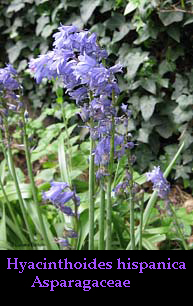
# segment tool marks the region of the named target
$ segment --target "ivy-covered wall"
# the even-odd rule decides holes
[[[1,0],[0,5],[0,63],[2,67],[9,62],[21,73],[26,97],[35,108],[39,108],[46,103],[51,103],[54,93],[51,88],[51,84],[37,86],[29,74],[27,68],[29,59],[47,51],[53,35],[60,23],[67,25],[72,24],[97,32],[99,37],[99,43],[105,47],[110,55],[111,64],[117,62],[123,65],[124,75],[119,77],[120,86],[122,91],[118,103],[128,103],[132,112],[132,118],[130,122],[130,130],[137,144],[136,149],[136,167],[140,172],[146,170],[153,164],[161,163],[164,169],[177,150],[178,143],[185,140],[185,150],[181,157],[178,161],[173,172],[173,179],[183,179],[185,187],[193,187],[192,173],[193,163],[193,137],[192,133],[193,113],[193,72],[192,68],[193,62],[193,14],[191,1],[162,1],[132,0],[128,1],[120,0],[82,0],[57,0],[53,1],[45,0],[15,0],[11,1]]]

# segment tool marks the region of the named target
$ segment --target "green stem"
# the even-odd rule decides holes
[[[117,165],[115,174],[112,186],[112,189],[116,188],[115,187],[116,181],[118,174],[118,172],[120,164],[120,160],[119,158]]]
[[[143,228],[142,230],[143,226],[143,219],[144,203],[144,194],[142,194],[142,198],[140,202],[140,218],[139,233],[139,250],[142,250],[142,238]]]
[[[132,195],[130,193],[130,232],[131,246],[131,250],[135,250],[135,230],[134,215],[134,203]]]
[[[89,250],[94,250],[94,215],[95,197],[95,171],[94,156],[93,152],[94,148],[94,141],[90,135],[90,152],[89,171]],[[90,120],[90,129],[93,129],[94,127],[94,121],[92,117]],[[93,99],[93,95],[91,91],[89,95],[90,103]]]
[[[102,177],[100,183],[101,184],[100,189],[100,194],[101,198],[100,199],[99,216],[99,242],[98,249],[100,250],[104,250],[105,248],[104,232],[104,228],[105,212],[105,188],[104,184],[105,182],[104,177]]]
[[[185,1],[183,0],[181,0],[181,5],[182,9],[185,9]]]
[[[17,177],[13,160],[11,149],[11,144],[8,129],[8,125],[6,117],[4,120],[5,132],[5,136],[8,142],[8,155],[10,163],[10,168],[11,172],[15,185],[17,193],[20,206],[24,220],[29,236],[31,244],[33,245],[35,244],[34,240],[33,235],[30,224],[29,224],[27,215],[23,199],[21,193]]]
[[[26,159],[27,165],[28,173],[30,180],[31,187],[32,189],[32,193],[38,216],[41,232],[42,235],[48,250],[51,250],[52,248],[47,235],[45,227],[40,209],[40,206],[38,200],[37,194],[37,190],[34,179],[32,167],[30,151],[29,147],[28,138],[26,130],[26,124],[24,116],[24,112],[22,112],[22,116],[24,137],[24,142]]]
[[[128,157],[128,161],[129,173],[131,177],[130,182],[130,186],[129,190],[130,192],[129,196],[130,212],[130,234],[131,246],[131,250],[135,250],[135,229],[134,212],[134,207],[133,190],[134,183],[133,180],[133,169],[131,163],[131,155],[129,150]]]
[[[108,177],[107,190],[107,214],[106,218],[107,222],[107,231],[106,246],[106,250],[111,250],[112,228],[112,197],[111,199],[112,183],[113,170],[114,160],[114,145],[115,127],[115,120],[113,115],[112,118],[112,126],[110,144],[110,157],[108,173],[109,173]],[[112,95],[112,107],[116,106],[115,105],[115,94],[113,90]]]
[[[64,105],[62,102],[61,106],[62,110],[63,121],[65,126],[66,138],[68,152],[68,156],[69,164],[67,168],[68,174],[69,179],[70,177],[69,173],[70,174],[72,170],[72,159],[71,161],[72,155],[72,148],[70,143],[70,139],[67,126],[68,123],[66,118],[65,113]],[[68,183],[71,184],[71,181]]]
[[[94,141],[91,136],[90,139],[90,156],[89,175],[89,250],[94,250],[94,205],[95,201],[94,196],[95,174],[94,157],[93,153],[94,147]],[[93,118],[92,120],[91,118],[90,124],[90,128],[93,128],[94,126]]]
[[[181,239],[184,247],[186,249],[184,250],[189,250],[189,248],[185,240],[179,224],[178,221],[175,211],[175,209],[171,206],[173,205],[169,204],[169,208],[170,208],[172,212],[172,216],[173,216],[175,222],[176,228]]]

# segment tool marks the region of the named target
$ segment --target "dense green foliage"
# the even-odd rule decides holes
[[[40,0],[19,0],[15,1],[1,1],[0,8],[1,50],[1,66],[6,62],[11,62],[25,76],[24,83],[25,92],[29,99],[30,104],[39,109],[43,104],[51,102],[54,95],[49,86],[35,86],[34,82],[27,73],[27,64],[29,59],[47,51],[54,32],[60,23],[77,25],[81,28],[86,27],[98,34],[100,38],[100,44],[106,47],[112,61],[120,62],[124,67],[124,77],[119,80],[122,90],[121,100],[129,104],[133,112],[133,119],[130,124],[130,129],[138,144],[136,151],[137,159],[137,170],[142,171],[147,170],[150,163],[160,160],[165,167],[176,149],[178,139],[185,139],[186,145],[186,150],[179,161],[175,168],[174,179],[183,178],[186,187],[192,186],[192,160],[193,138],[191,134],[193,113],[192,108],[193,87],[192,66],[192,36],[191,32],[193,20],[193,15],[187,12],[191,10],[190,3],[186,6],[187,13],[182,13],[182,7],[178,5],[179,11],[170,6],[176,1],[140,1],[136,0],[128,1],[101,0],[89,1],[78,1],[58,0],[54,1]]]

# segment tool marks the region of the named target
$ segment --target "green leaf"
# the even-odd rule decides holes
[[[193,16],[189,15],[191,16],[188,16],[188,17],[184,23],[183,26],[185,26],[191,23],[193,23]],[[187,15],[188,15],[188,14],[187,13]]]
[[[152,228],[147,228],[145,229],[145,233],[152,234],[167,234],[168,232],[170,227],[168,226],[164,226],[160,227]]]
[[[156,87],[155,80],[147,78],[146,79],[142,79],[141,81],[141,85],[144,89],[153,94],[156,94]]]
[[[126,7],[124,13],[124,15],[126,15],[132,12],[133,11],[137,8],[137,4],[132,2],[129,2]]]
[[[47,15],[43,15],[37,19],[36,34],[37,36],[42,32],[44,28],[49,22],[49,17]]]
[[[142,243],[145,248],[149,250],[158,250],[157,244],[161,242],[162,241],[166,240],[166,235],[164,234],[158,234],[148,238],[144,238],[142,239]]]
[[[127,35],[130,30],[130,28],[128,24],[126,23],[122,24],[119,28],[119,31],[114,31],[113,36],[112,43],[114,43],[121,40],[121,39]]]
[[[188,173],[191,173],[192,171],[192,170],[190,166],[178,165],[177,164],[176,169],[175,179],[181,178],[186,179],[190,178],[189,177]]]
[[[193,102],[193,95],[188,95],[188,96],[183,94],[182,95],[178,97],[176,101],[179,105],[182,110],[185,110],[188,106],[192,106]]]
[[[186,111],[182,110],[180,106],[178,106],[178,108],[177,106],[173,112],[174,116],[174,119],[175,123],[180,124],[184,123],[185,122],[190,122],[188,121],[192,120],[193,116],[193,112],[192,110]]]
[[[50,1],[48,0],[35,0],[36,5],[39,5],[45,2]]]
[[[67,159],[66,152],[65,154],[64,147],[64,141],[63,137],[61,137],[59,138],[58,147],[58,158],[60,170],[61,176],[63,182],[66,182],[70,184],[71,180],[70,181],[69,170],[69,166],[68,168],[69,163]]]
[[[25,201],[25,204],[28,209],[28,212],[32,219],[35,225],[41,236],[43,236],[41,229],[40,223],[36,207],[35,206],[33,201],[31,200],[27,200],[29,201]],[[50,225],[45,215],[42,213],[43,222],[44,224],[48,239],[51,245],[53,250],[58,250],[58,247],[54,240],[54,237],[51,230],[50,229]],[[38,245],[40,242],[40,250],[44,245],[44,241],[40,240],[42,241],[37,241]]]
[[[173,132],[173,127],[170,121],[167,120],[169,119],[164,120],[163,118],[162,124],[156,127],[156,131],[164,138],[167,139],[172,136]]]
[[[17,12],[23,8],[25,7],[25,3],[22,2],[24,1],[18,0],[20,1],[16,0],[13,0],[15,1],[11,1],[13,2],[8,6],[7,13],[16,12]]]
[[[2,216],[0,220],[0,250],[5,250],[7,249],[7,245],[6,224],[5,217],[6,219],[5,210],[4,203],[3,205]]]
[[[144,52],[139,48],[133,48],[131,49],[128,44],[123,44],[118,53],[120,55],[119,58],[119,62],[124,66],[122,67],[127,67],[127,73],[126,75],[129,80],[133,78],[134,78],[135,75],[138,69],[141,64],[148,60],[148,52]]]
[[[149,135],[151,131],[149,129],[145,128],[140,128],[139,131],[138,135],[137,140],[142,142],[144,143],[148,143]]]
[[[83,0],[82,2],[81,0],[80,8],[80,12],[82,20],[83,20],[84,24],[86,24],[88,20],[89,20],[97,6],[99,6],[101,1],[99,0],[95,0],[91,1],[87,0]]]
[[[140,100],[140,107],[142,115],[145,121],[148,121],[151,117],[154,111],[155,107],[155,106],[158,102],[158,101],[155,97],[151,96],[143,96]]]
[[[45,26],[41,34],[42,37],[46,38],[50,36],[57,27],[57,25],[55,24],[51,25],[49,24]]]
[[[179,22],[183,20],[183,13],[181,12],[161,12],[157,15],[159,15],[159,17],[164,25],[165,26],[167,26],[175,22]]]
[[[26,44],[24,42],[20,41],[19,41],[14,45],[12,46],[8,49],[7,49],[9,60],[10,63],[14,63],[16,61],[20,54],[22,49],[26,47]]]
[[[179,43],[180,43],[180,28],[173,25],[168,29],[167,33],[168,31],[169,36],[173,38],[173,39]]]
[[[11,182],[12,183],[10,183],[4,187],[9,201],[11,201],[18,200],[18,196],[16,191],[15,184]],[[30,184],[22,184],[22,183],[18,185],[21,191],[22,197],[24,199],[26,199],[31,198],[32,194],[31,188]],[[2,191],[0,191],[0,201],[4,201],[5,200]]]
[[[122,15],[116,12],[113,12],[112,17],[107,20],[105,25],[106,27],[107,28],[113,31],[117,28],[121,27],[121,25],[125,23],[125,17]]]
[[[82,212],[81,212],[79,220],[80,224],[80,230],[78,244],[77,249],[80,250],[81,250],[82,247],[86,237],[87,237],[87,236],[89,232],[89,211],[90,210],[86,209]]]
[[[54,168],[51,168],[42,170],[41,171],[37,176],[36,174],[35,180],[41,179],[42,180],[50,182],[52,179],[53,181],[54,175],[54,174],[56,171],[56,169]]]

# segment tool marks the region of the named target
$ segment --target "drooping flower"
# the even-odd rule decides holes
[[[170,186],[166,179],[164,177],[162,171],[161,172],[159,165],[158,167],[154,167],[154,168],[151,172],[147,172],[146,174],[147,180],[152,182],[153,184],[153,190],[159,191],[158,192],[159,197],[163,199],[167,199],[170,190]]]
[[[29,67],[30,69],[34,74],[34,78],[35,78],[37,83],[39,84],[42,80],[44,78],[52,79],[52,78],[57,76],[56,70],[51,70],[51,66],[53,62],[53,57],[54,53],[53,51],[49,51],[47,54],[39,55],[37,59],[31,59],[29,63]]]
[[[94,151],[95,156],[94,161],[96,165],[106,165],[109,163],[110,157],[110,136],[104,136],[98,143]],[[125,147],[124,146],[124,136],[120,135],[115,135],[114,138],[114,151],[115,157],[119,158],[123,156]]]
[[[125,193],[128,193],[127,187],[129,186],[129,182],[127,181],[126,181],[119,183],[113,190],[113,191],[115,194],[115,196],[122,195]]]
[[[67,183],[63,182],[53,182],[55,181],[51,182],[51,187],[49,191],[45,192],[43,192],[43,200],[48,200],[50,201],[58,208],[64,213],[70,216],[73,216],[74,214],[71,208],[65,205],[65,204],[71,200],[72,200],[76,203],[77,207],[80,203],[80,198],[76,195],[74,191],[72,191]]]
[[[12,67],[13,66],[9,64],[4,68],[0,68],[0,90],[7,90],[12,91],[18,89],[20,86],[18,82],[15,78],[17,75],[17,71]]]

